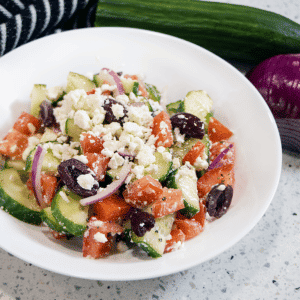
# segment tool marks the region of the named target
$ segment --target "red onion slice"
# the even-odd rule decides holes
[[[221,164],[220,162],[222,159],[229,151],[233,146],[233,144],[231,144],[225,148],[215,159],[209,166],[207,170],[208,171],[222,166],[222,162]]]
[[[113,194],[117,192],[120,187],[122,186],[129,174],[131,169],[132,163],[131,163],[126,160],[121,171],[119,175],[119,179],[114,181],[103,190],[99,191],[96,195],[90,197],[84,198],[80,200],[81,205],[85,206],[86,205],[90,205],[102,200]]]
[[[124,95],[125,93],[123,85],[118,75],[114,71],[107,68],[102,68],[99,74],[99,78],[106,81],[111,85],[116,85],[117,87],[113,92],[113,96],[116,97],[119,95]]]
[[[31,176],[33,189],[34,194],[39,205],[43,208],[45,207],[45,203],[43,200],[42,194],[41,179],[41,173],[43,160],[46,153],[46,150],[42,147],[38,145],[33,159]]]
[[[136,156],[137,155],[129,153],[126,151],[121,151],[123,152],[118,152],[118,154],[124,158],[128,158],[129,160],[133,160]]]

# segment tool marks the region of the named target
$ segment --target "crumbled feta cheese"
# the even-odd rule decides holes
[[[29,130],[32,134],[34,134],[36,130],[36,128],[32,123],[28,123],[27,126]]]
[[[208,168],[207,156],[205,152],[203,154],[203,158],[199,155],[196,160],[194,164],[194,166],[196,169],[197,170],[203,170]]]
[[[138,179],[142,178],[144,175],[144,166],[140,165],[135,165],[134,168],[131,169],[131,171],[136,177]]]
[[[217,189],[221,191],[223,191],[227,188],[226,187],[224,184],[220,184],[222,185],[219,185]]]
[[[128,115],[129,121],[134,122],[142,126],[151,126],[152,122],[153,122],[153,118],[152,114],[149,110],[148,106],[147,105],[137,106],[132,106],[132,105],[128,107]]]
[[[154,149],[153,148],[146,145],[144,145],[137,155],[136,158],[138,160],[139,164],[144,166],[148,166],[154,163],[156,159],[153,153],[154,153]]]
[[[176,127],[174,130],[175,138],[178,143],[183,143],[185,139],[185,134],[181,135],[183,134],[180,134],[180,132],[179,128]]]
[[[174,169],[178,169],[180,166],[180,162],[179,158],[175,157],[177,158],[173,158],[172,163],[173,161],[173,167]]]
[[[124,116],[125,115],[124,112],[124,107],[122,105],[118,104],[113,104],[111,108],[114,115],[117,119],[118,120]]]
[[[94,235],[94,238],[97,242],[104,243],[108,241],[108,240],[105,235],[105,234],[98,232]]]
[[[73,158],[78,160],[85,164],[89,163],[88,162],[88,160],[86,156],[84,155],[77,155],[73,157]]]
[[[89,116],[87,112],[83,110],[77,110],[74,116],[74,124],[85,130],[89,130],[91,125],[90,123],[91,121]]]
[[[67,202],[68,204],[70,201],[65,192],[64,191],[60,191],[59,194],[63,200]]]
[[[94,177],[90,174],[83,174],[85,175],[80,175],[77,177],[77,181],[79,185],[83,188],[87,190],[91,190],[93,187],[95,183],[95,181]]]
[[[127,95],[123,94],[124,95],[119,95],[115,98],[117,102],[119,102],[126,105],[129,103],[129,97]]]
[[[118,167],[123,165],[125,160],[124,158],[117,153],[114,153],[111,158],[109,162],[108,167],[112,169],[117,169]]]

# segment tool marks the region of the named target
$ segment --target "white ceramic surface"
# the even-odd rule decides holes
[[[24,224],[0,210],[0,246],[7,251],[28,262],[51,271],[71,276],[89,279],[114,280],[131,280],[157,277],[181,271],[201,263],[221,253],[236,243],[252,229],[266,211],[275,193],[278,184],[281,168],[281,146],[276,124],[266,104],[254,87],[245,79],[243,75],[225,61],[200,47],[176,38],[148,31],[117,28],[92,28],[72,31],[46,37],[30,43],[15,50],[0,59],[0,103],[1,107],[0,116],[1,138],[10,129],[14,121],[21,111],[29,108],[29,95],[34,83],[44,83],[49,86],[65,84],[69,70],[80,73],[97,72],[103,66],[128,73],[144,73],[147,82],[155,84],[160,89],[166,89],[169,102],[183,98],[188,91],[195,89],[205,89],[213,100],[215,116],[231,128],[235,134],[232,140],[236,143],[237,149],[236,180],[233,202],[227,214],[220,219],[208,225],[202,234],[186,243],[184,248],[155,260],[142,256],[130,251],[104,259],[90,260],[82,258],[79,245],[74,242],[70,244],[53,241],[43,228]]]

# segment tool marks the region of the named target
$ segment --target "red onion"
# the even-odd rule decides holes
[[[125,151],[121,152],[118,152],[118,154],[124,158],[129,158],[127,159],[133,160],[134,159],[136,155],[134,154],[129,153]]]
[[[45,207],[45,203],[43,199],[42,193],[41,180],[41,173],[43,160],[46,152],[46,150],[42,147],[38,145],[33,159],[31,176],[33,189],[34,194],[39,205],[43,208]]]
[[[111,85],[116,85],[117,87],[113,92],[113,96],[115,97],[119,95],[123,95],[125,94],[123,85],[118,75],[114,71],[107,68],[102,68],[99,74],[99,78],[106,81]]]
[[[115,193],[116,193],[123,184],[128,176],[130,172],[132,164],[126,160],[121,171],[119,175],[119,179],[114,181],[103,190],[101,190],[95,195],[90,197],[84,198],[80,200],[81,205],[85,206],[86,205],[90,205],[102,200]]]
[[[300,151],[299,143],[300,137],[300,129],[299,122],[287,122],[286,119],[300,119],[300,54],[289,54],[285,55],[278,55],[270,58],[262,62],[246,74],[246,76],[262,95],[273,114],[276,120],[282,141],[282,146],[289,149],[292,144],[295,151]]]
[[[209,166],[207,170],[208,171],[222,166],[222,163],[220,162],[222,159],[229,151],[233,146],[233,144],[231,144],[225,148],[214,160]]]

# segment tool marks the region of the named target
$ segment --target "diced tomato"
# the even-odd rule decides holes
[[[113,236],[109,233],[116,233],[121,234],[123,230],[121,226],[115,223],[111,222],[104,222],[100,221],[97,217],[94,216],[90,218],[88,224],[88,228],[85,233],[83,239],[83,256],[90,258],[95,259],[107,256],[110,252],[112,247],[113,241]]]
[[[191,165],[194,165],[196,161],[199,156],[203,159],[204,158],[205,150],[205,145],[200,141],[198,141],[192,148],[184,157],[182,161],[182,164],[185,164],[186,161],[190,162]]]
[[[185,239],[185,235],[182,230],[178,228],[175,226],[174,230],[173,228],[170,234],[171,235],[171,239],[169,239],[166,241],[166,245],[164,250],[164,254],[165,253],[171,252],[177,249],[184,243]]]
[[[227,166],[223,166],[220,168],[216,168],[211,170],[207,172],[202,176],[198,179],[197,186],[199,198],[204,198],[211,190],[214,185],[219,184],[229,185],[233,186],[234,184],[234,172],[233,165],[229,165]]]
[[[54,238],[58,240],[63,239],[67,237],[67,234],[59,232],[52,230],[51,231],[51,232]]]
[[[175,212],[179,210],[184,208],[184,204],[182,196],[182,191],[178,189],[173,189],[163,188],[163,191],[158,200],[153,203],[152,208],[152,213],[155,219],[156,218],[162,217],[164,216]]]
[[[209,122],[208,129],[208,135],[211,142],[214,143],[220,141],[229,139],[233,134],[228,128],[215,118],[211,117]]]
[[[178,213],[176,218],[174,222],[174,225],[179,229],[181,229],[185,236],[186,241],[197,236],[198,235],[204,230],[205,218],[205,209],[204,205],[200,203],[200,210],[193,218],[189,219],[179,213]]]
[[[148,92],[145,86],[139,79],[137,75],[124,75],[125,78],[130,78],[135,81],[138,81],[139,83],[139,91],[141,94],[141,96],[146,97],[148,96]]]
[[[102,154],[96,153],[85,153],[85,157],[86,156],[88,161],[87,166],[95,173],[97,181],[104,181],[106,172],[110,158]]]
[[[139,179],[130,184],[124,192],[123,196],[126,202],[132,206],[138,208],[142,208],[147,206],[158,200],[163,191],[161,183],[157,180],[153,179],[149,174]]]
[[[22,159],[22,154],[26,148],[28,144],[28,136],[25,135],[14,129],[11,129],[10,131],[2,141],[0,141],[0,154],[2,154],[11,158],[15,160],[19,160]]]
[[[166,147],[170,147],[173,143],[172,127],[169,115],[166,112],[162,111],[157,115],[153,118],[153,122],[152,133],[157,139],[155,143],[156,148],[157,147],[161,146]]]
[[[98,219],[102,221],[118,221],[116,220],[122,219],[129,210],[131,206],[125,202],[126,201],[119,196],[115,194],[114,194],[101,201],[98,202],[93,205],[93,209],[96,214]]]
[[[41,181],[42,195],[44,203],[41,204],[42,207],[47,207],[51,206],[51,203],[55,195],[58,182],[57,178],[55,176],[42,173],[41,176]],[[33,192],[33,189],[31,177],[30,175],[29,178],[26,184],[27,184],[27,188]]]
[[[228,152],[222,159],[219,163],[223,166],[233,166],[235,162],[235,148],[234,144],[229,142],[230,141],[218,141],[220,142],[213,143],[210,150],[210,158],[211,162],[213,162],[219,154],[223,151],[231,144],[233,144],[233,146]]]
[[[82,133],[80,141],[81,146],[84,154],[89,153],[99,153],[99,155],[104,148],[103,144],[104,142],[104,141],[101,136],[97,136],[92,133],[86,132],[87,133]]]
[[[95,88],[90,91],[86,92],[87,95],[95,94],[96,90]]]
[[[14,125],[13,126],[14,129],[25,135],[30,136],[36,133],[40,128],[42,124],[41,120],[26,112],[23,112],[16,121]]]

